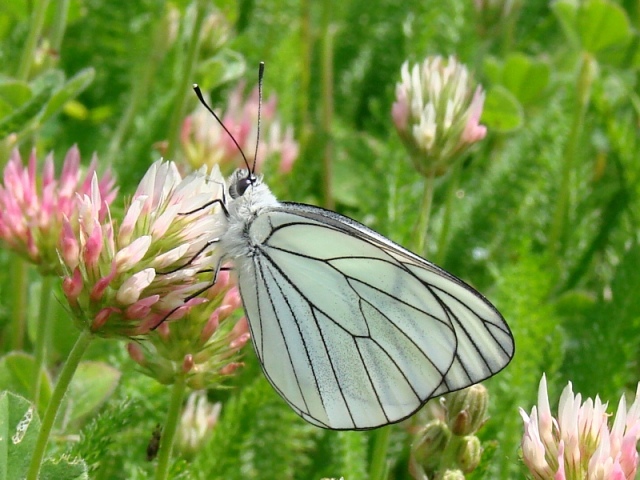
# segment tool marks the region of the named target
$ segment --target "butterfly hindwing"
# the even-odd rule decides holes
[[[255,349],[267,377],[279,394],[305,419],[319,426],[335,429],[368,429],[399,421],[413,413],[431,397],[476,383],[496,373],[506,365],[513,354],[513,339],[502,317],[482,296],[458,279],[351,219],[313,206],[284,203],[260,213],[250,226],[252,238],[260,238],[250,256],[236,260],[242,298],[250,325]]]

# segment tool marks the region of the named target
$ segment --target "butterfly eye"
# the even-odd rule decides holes
[[[235,184],[230,187],[229,193],[232,198],[236,198],[240,197],[244,194],[248,187],[252,185],[255,181],[255,177],[253,175],[249,175],[249,176],[239,179]]]

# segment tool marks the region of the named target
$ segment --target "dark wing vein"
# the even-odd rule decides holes
[[[332,373],[341,396],[350,418],[354,426],[356,425],[354,418],[353,413],[347,400],[344,394],[343,387],[340,382],[332,357],[329,352],[325,337],[322,332],[318,319],[316,315],[315,308],[311,308],[312,315],[315,323],[318,329],[319,334],[321,339],[328,359],[331,367]],[[308,301],[308,299],[301,294],[302,298]]]
[[[274,317],[280,330],[280,333],[283,339],[287,355],[289,359],[295,379],[306,409],[309,410],[305,397],[300,384],[296,370],[295,370],[293,361],[280,320],[276,313],[274,301],[270,289],[269,285],[266,281],[262,283],[266,287],[266,292],[272,307],[274,313]],[[265,374],[270,380],[272,384],[277,389],[279,394],[291,404],[295,405],[287,396],[287,395],[278,388],[276,383],[272,380],[267,371],[263,368]],[[261,263],[257,262],[257,266],[260,270],[260,273],[263,279],[265,278],[264,269]],[[262,364],[265,365],[265,360],[263,356],[261,356]]]
[[[262,250],[261,258],[268,262],[297,293],[309,307],[313,317],[326,354],[341,395],[350,417],[353,422],[353,413],[349,404],[344,396],[343,387],[337,374],[336,368],[329,352],[325,337],[320,326],[316,313],[319,312],[329,319],[336,325],[348,333],[333,317],[309,300],[291,280],[288,276],[267,253]],[[312,361],[299,324],[288,301],[281,288],[278,287],[289,308],[303,343],[311,368],[314,373],[314,381],[318,390],[322,402],[325,409],[323,396],[318,384],[318,380],[314,370],[314,365]],[[292,360],[290,355],[286,338],[279,320],[276,316],[284,340],[287,347],[288,354],[295,374],[295,364]],[[304,398],[304,393],[300,387],[299,381],[296,373],[296,378],[303,400]],[[280,391],[279,392],[290,404],[294,404]],[[309,408],[305,401],[306,412],[311,416]],[[275,306],[270,294],[269,296],[275,313]],[[314,417],[313,418],[322,423],[321,421]],[[261,270],[262,272],[262,265],[260,265]],[[278,282],[273,283],[278,284]]]
[[[375,310],[382,316],[387,319],[390,324],[394,326],[396,330],[400,333],[422,353],[425,358],[436,370],[440,371],[438,368],[425,351],[416,342],[413,338],[412,338],[387,315],[368,301],[361,298],[361,301],[365,301],[369,306]],[[362,283],[379,292],[388,296],[388,297],[400,301],[396,297],[380,290],[360,280],[344,275],[350,279]],[[439,321],[441,320],[438,319],[417,308],[413,307],[414,309],[427,315]],[[376,340],[372,338],[376,344],[378,344],[384,351],[384,348]],[[451,328],[452,327],[444,322],[441,322],[447,327]],[[359,295],[355,289],[354,288],[355,295]],[[453,334],[455,335],[455,330],[451,329]],[[365,321],[367,317],[363,314]],[[440,372],[444,375],[447,373]],[[412,306],[407,304],[407,306],[412,307]],[[388,355],[388,352],[384,352]],[[392,361],[394,360],[390,357]]]
[[[370,338],[385,354],[394,365],[415,395],[417,399],[423,401],[420,394],[416,390],[411,382],[404,373],[402,369],[393,357],[382,344],[373,338]],[[420,351],[428,362],[443,375],[444,375],[421,348],[401,329],[397,327],[389,317],[371,303],[366,301],[367,304],[385,318],[406,338]]]
[[[393,261],[383,259],[374,257],[364,256],[342,257],[337,257],[329,259],[325,259],[303,254],[295,251],[269,245],[269,248],[310,260],[316,261],[322,263],[336,271],[346,279],[352,279],[364,284],[384,295],[431,318],[432,319],[441,323],[450,328],[451,326],[438,317],[426,311],[406,302],[400,298],[393,295],[378,288],[371,284],[351,276],[345,274],[329,262],[335,259],[349,259],[370,260],[381,261],[390,265],[400,268],[405,272],[421,283],[430,285],[421,279],[408,269],[400,262],[390,257]],[[438,296],[431,292],[434,297]],[[353,291],[359,296],[355,290]],[[267,253],[262,250],[267,256]],[[378,246],[371,244],[373,246]]]

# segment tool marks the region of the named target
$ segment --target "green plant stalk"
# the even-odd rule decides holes
[[[36,337],[35,350],[35,359],[33,385],[33,403],[38,408],[41,386],[41,371],[45,362],[46,352],[50,341],[51,323],[49,316],[49,309],[53,285],[53,277],[45,274],[42,278],[40,294],[40,304]]]
[[[566,221],[568,213],[571,193],[571,179],[575,166],[577,149],[583,128],[590,97],[591,88],[595,74],[595,60],[585,51],[582,56],[580,69],[577,80],[577,102],[570,130],[563,154],[563,162],[561,176],[561,181],[558,199],[552,221],[549,238],[549,247],[551,251],[551,258],[555,261],[562,252],[561,246],[566,234]]]
[[[387,454],[392,426],[388,425],[376,430],[374,434],[373,446],[369,475],[369,480],[385,480],[387,476],[388,465],[387,464]]]
[[[415,236],[416,241],[414,247],[414,251],[421,256],[425,256],[427,252],[427,242],[428,236],[427,234],[432,204],[434,190],[435,176],[433,172],[425,177],[425,181],[422,201],[420,209],[418,221],[416,225]]]
[[[42,462],[45,454],[46,448],[54,422],[65,394],[82,357],[93,337],[92,333],[88,330],[83,330],[76,341],[61,371],[49,403],[45,412],[32,457],[27,476],[27,480],[37,480]]]
[[[167,50],[161,48],[157,48],[156,45],[163,45],[167,43],[162,40],[167,35],[165,22],[158,22],[150,39],[150,45],[147,47],[151,54],[146,55],[146,61],[136,70],[137,74],[131,91],[131,95],[122,118],[117,128],[111,138],[104,161],[106,166],[111,167],[114,163],[117,156],[120,152],[126,135],[147,95],[145,94],[151,90],[151,85],[157,71],[159,65]]]
[[[298,97],[298,120],[301,127],[300,140],[300,147],[302,152],[306,151],[310,135],[309,105],[312,64],[313,38],[311,27],[311,0],[302,0],[301,4],[300,25],[300,45],[301,71],[299,72],[300,90]]]
[[[26,328],[26,302],[28,286],[28,263],[22,258],[17,255],[12,255],[10,260],[11,266],[11,276],[12,300],[11,307],[12,337],[11,348],[14,350],[22,350],[24,347],[24,343]]]
[[[454,163],[449,182],[447,194],[445,201],[442,226],[437,245],[436,258],[436,262],[439,266],[443,262],[446,257],[448,243],[447,245],[451,223],[451,217],[454,201],[460,180],[460,177],[462,169],[462,161],[460,159]]]
[[[323,43],[322,50],[322,124],[324,151],[323,156],[323,187],[324,207],[331,210],[335,209],[335,204],[333,188],[333,157],[334,153],[332,133],[332,127],[334,111],[333,82],[333,39],[334,33],[331,21],[332,2],[328,0],[323,1],[322,20]]]
[[[17,79],[25,81],[28,79],[37,46],[38,41],[41,34],[44,23],[46,11],[50,0],[40,0],[35,2],[35,7],[31,16],[29,32],[24,46],[16,75]]]
[[[443,451],[441,456],[437,473],[438,476],[443,475],[446,470],[458,469],[458,463],[457,454],[464,438],[456,435],[451,435],[450,439]]]
[[[512,10],[506,19],[503,23],[502,39],[500,47],[503,57],[513,51],[514,40],[516,35],[516,27],[518,22],[521,6],[518,2],[514,2],[512,6]]]
[[[57,0],[55,6],[56,6],[55,13],[50,36],[51,47],[54,51],[59,52],[61,48],[62,42],[66,29],[70,0]]]
[[[158,463],[156,473],[156,480],[167,480],[169,472],[169,464],[182,409],[182,406],[186,390],[186,380],[184,375],[179,375],[172,387],[171,398],[166,422],[163,429],[158,454]]]
[[[180,132],[186,106],[186,96],[189,91],[192,84],[193,72],[198,56],[200,41],[202,27],[209,2],[206,0],[198,0],[196,6],[196,16],[187,51],[187,56],[181,70],[183,74],[178,83],[174,107],[170,121],[168,136],[169,142],[166,157],[170,159],[174,159],[179,141]]]

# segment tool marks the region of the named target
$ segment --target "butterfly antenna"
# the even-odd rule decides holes
[[[258,152],[259,143],[260,137],[261,115],[262,97],[262,93],[263,79],[265,66],[264,62],[260,62],[259,66],[258,85],[258,108],[257,129],[256,144],[254,158],[253,166],[251,170],[252,173],[255,173],[255,170]]]
[[[248,161],[242,149],[235,138],[222,121],[210,106],[206,102],[198,85],[194,83],[193,88],[199,100],[212,115],[223,129],[229,136],[237,148],[241,155],[248,170],[251,169],[249,165]],[[255,166],[255,160],[254,163]]]

